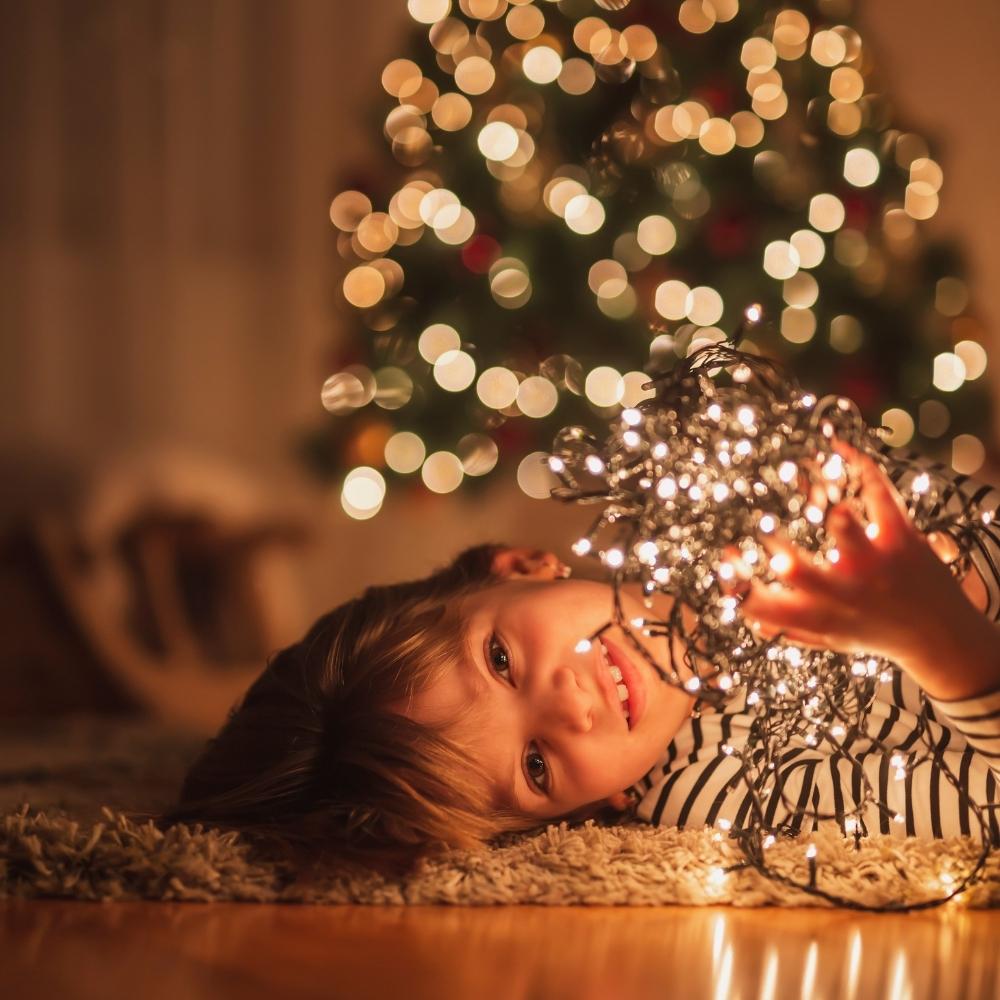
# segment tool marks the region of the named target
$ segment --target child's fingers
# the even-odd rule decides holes
[[[830,582],[827,572],[813,562],[810,553],[800,548],[793,543],[782,533],[762,536],[761,542],[769,556],[769,564],[772,571],[781,582],[787,586],[814,591],[827,589]]]
[[[826,518],[826,529],[833,539],[842,561],[842,566],[848,568],[856,565],[870,546],[870,540],[849,504],[843,502],[829,508]]]
[[[849,463],[857,469],[861,477],[861,492],[870,520],[879,526],[880,533],[886,531],[892,532],[905,529],[909,524],[909,515],[905,502],[883,470],[873,458],[839,439],[834,439],[833,446]]]
[[[768,638],[780,631],[793,641],[822,646],[828,642],[829,613],[822,602],[803,600],[800,594],[771,585],[766,587],[755,580],[742,604],[741,611],[746,622],[760,626],[760,631]]]
[[[826,638],[803,631],[781,627],[761,621],[754,621],[751,626],[753,632],[758,639],[772,640],[780,634],[786,640],[802,647],[820,650],[828,649],[830,644]]]

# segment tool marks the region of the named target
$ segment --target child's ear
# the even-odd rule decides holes
[[[493,574],[505,579],[514,578],[530,578],[544,580],[562,579],[569,576],[570,570],[552,553],[537,549],[519,548],[503,548],[496,552],[492,560],[491,567]]]

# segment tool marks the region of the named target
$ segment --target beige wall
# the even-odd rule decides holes
[[[288,452],[292,429],[315,418],[323,355],[335,334],[333,241],[325,211],[339,166],[362,163],[380,139],[369,135],[366,108],[382,65],[396,53],[406,5],[399,0],[1,0],[0,60],[3,151],[0,169],[0,260],[3,268],[0,456],[7,510],[52,484],[54,468],[86,477],[122,456],[188,448],[236,463],[304,502],[321,541],[304,565],[311,611],[352,591],[357,585],[419,572],[460,545],[495,536],[566,545],[565,510],[522,499],[509,485],[480,500],[390,504],[373,523],[346,522],[333,501],[308,484]],[[1000,353],[1000,256],[991,245],[1000,226],[997,45],[1000,41],[1000,7],[995,0],[870,0],[867,14],[892,93],[906,118],[943,140],[947,184],[936,228],[958,235],[968,248],[976,277],[976,299]]]

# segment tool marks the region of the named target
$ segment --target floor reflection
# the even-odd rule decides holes
[[[373,998],[399,995],[411,1000],[481,997],[515,1000],[711,997],[715,1000],[866,1000],[877,997],[892,1000],[997,998],[999,912],[980,913],[951,909],[904,915],[874,915],[825,910],[699,908],[405,907],[340,907],[160,904],[147,905],[23,904],[16,913],[7,906],[3,922],[6,940],[16,939],[19,966],[38,972],[63,951],[81,965],[94,956],[93,982],[111,973],[98,942],[115,938],[120,971],[128,964],[132,982],[162,966],[161,983],[193,997],[207,972],[213,973],[213,996],[229,996],[216,974],[227,968],[243,1000],[294,985],[294,996]],[[331,981],[349,988],[330,992]]]

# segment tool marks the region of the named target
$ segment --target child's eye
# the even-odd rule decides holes
[[[530,744],[523,760],[527,778],[544,794],[548,794],[548,768],[544,757],[538,750],[536,744]],[[492,669],[500,676],[510,681],[510,657],[505,647],[495,634],[491,634],[487,642],[487,658]]]
[[[531,747],[525,757],[525,768],[530,779],[543,793],[547,793],[548,779],[547,765],[544,758],[537,748]]]
[[[490,636],[488,643],[488,658],[490,665],[495,672],[503,677],[505,670],[509,675],[510,663],[510,657],[502,643],[497,638],[495,634]]]

